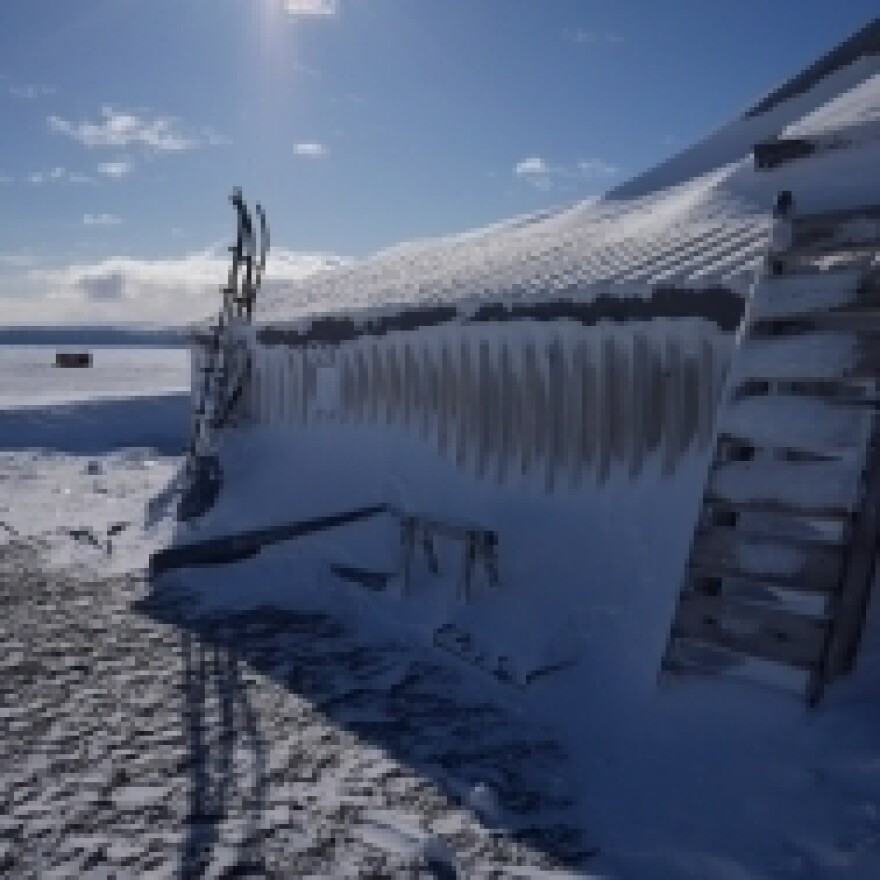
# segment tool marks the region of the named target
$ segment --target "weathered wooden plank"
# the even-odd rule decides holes
[[[744,534],[737,529],[717,527],[699,532],[695,536],[689,563],[690,571],[702,575],[749,577],[803,592],[831,594],[837,590],[842,575],[843,554],[839,547],[780,540],[753,534]]]
[[[156,578],[169,571],[186,567],[209,566],[225,564],[253,556],[266,546],[346,525],[387,513],[388,505],[380,504],[281,525],[166,548],[158,551],[151,556],[149,566],[150,578]]]
[[[791,244],[785,256],[817,256],[832,252],[857,251],[875,251],[880,249],[880,206],[861,206],[835,211],[809,215],[795,215],[791,220]]]
[[[862,339],[856,333],[813,332],[791,337],[749,338],[744,340],[732,367],[732,381],[739,385],[748,380],[783,381],[801,381],[846,380],[875,377],[880,371],[880,347]]]
[[[673,637],[677,639],[690,639],[707,642],[743,654],[808,670],[815,668],[819,661],[827,633],[827,622],[822,619],[735,601],[686,592],[682,594],[673,630]]]
[[[861,468],[848,460],[830,461],[790,461],[775,459],[764,459],[751,461],[732,461],[718,465],[710,474],[707,492],[709,498],[731,502],[801,510],[805,512],[843,513],[853,511],[858,503]]]
[[[774,138],[756,143],[753,148],[754,166],[756,170],[771,170],[781,165],[813,155],[819,148],[814,138],[787,137],[785,138]]]
[[[797,516],[790,512],[784,514],[778,513],[745,510],[735,515],[735,523],[738,530],[748,534],[760,534],[771,540],[792,541],[815,545],[820,544],[840,546],[848,539],[847,520],[838,518],[829,519],[807,516]]]
[[[860,300],[860,289],[867,272],[864,268],[847,268],[795,273],[777,276],[767,275],[761,278],[754,291],[749,313],[751,323],[773,319],[798,317],[854,304]]]
[[[750,397],[728,403],[719,415],[719,434],[761,447],[788,449],[831,456],[848,455],[863,455],[871,422],[870,412],[863,408],[834,403],[814,397],[776,394]]]

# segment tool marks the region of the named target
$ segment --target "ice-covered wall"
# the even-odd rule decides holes
[[[300,347],[254,345],[251,381],[243,421],[253,426],[285,425],[305,432],[315,424],[358,425],[404,431],[467,474],[488,481],[538,480],[548,492],[558,488],[576,489],[584,480],[606,480],[613,462],[621,463],[633,477],[640,473],[648,456],[657,455],[668,473],[693,443],[704,449],[710,440],[715,409],[733,338],[702,319],[684,319],[582,327],[572,322],[523,322],[514,324],[454,325],[361,338],[335,346]]]

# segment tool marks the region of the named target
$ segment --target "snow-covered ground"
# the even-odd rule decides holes
[[[123,348],[61,345],[57,347],[21,345],[0,346],[0,410],[52,405],[80,401],[160,395],[188,392],[190,380],[188,350],[184,348]],[[65,351],[89,350],[93,356],[93,367],[84,369],[54,367],[56,350]]]

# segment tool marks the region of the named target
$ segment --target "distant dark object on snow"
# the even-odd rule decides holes
[[[55,366],[61,368],[87,368],[92,366],[92,356],[91,352],[66,352],[58,351],[55,356]]]

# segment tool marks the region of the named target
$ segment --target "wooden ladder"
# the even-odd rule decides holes
[[[876,206],[800,217],[792,214],[790,193],[778,200],[777,230],[785,243],[768,256],[766,269],[757,283],[718,418],[716,445],[675,615],[661,665],[661,678],[690,673],[736,673],[748,677],[782,679],[802,689],[810,705],[817,703],[829,682],[852,669],[864,624],[874,569],[880,512],[880,270],[874,263],[880,243]]]

